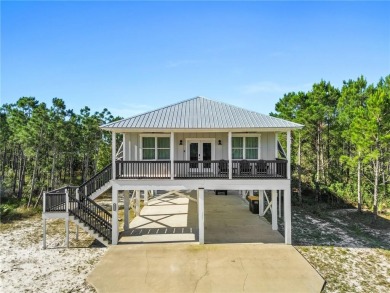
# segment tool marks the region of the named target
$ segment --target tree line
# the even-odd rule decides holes
[[[121,117],[115,117],[106,109],[100,112],[92,113],[89,107],[82,108],[79,114],[67,108],[64,101],[58,98],[54,98],[50,107],[33,97],[23,97],[13,104],[5,104],[0,107],[0,155],[1,159],[0,172],[0,197],[14,197],[18,199],[26,198],[27,206],[31,205],[43,191],[50,190],[66,185],[78,185],[102,168],[111,161],[111,135],[98,127],[102,124],[111,122]]]
[[[284,95],[278,102],[275,107],[276,112],[271,115],[293,121],[305,125],[302,129],[292,134],[294,185],[297,191],[299,203],[302,203],[302,192],[312,193],[316,201],[336,195],[348,202],[357,204],[360,212],[363,206],[371,208],[376,216],[379,208],[387,209],[390,204],[390,95],[390,75],[380,79],[377,84],[368,84],[363,75],[355,80],[344,81],[340,89],[323,80],[314,84],[309,91],[291,92]]]

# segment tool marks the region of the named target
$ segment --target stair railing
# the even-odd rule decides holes
[[[78,190],[80,194],[88,197],[107,183],[112,179],[112,164],[109,164],[103,169],[88,180],[86,181],[78,187]]]
[[[99,205],[90,199],[86,196],[79,194],[79,199],[72,195],[69,195],[69,214],[73,215],[78,219],[86,224],[96,232],[101,235],[105,238],[111,241],[112,237],[112,215]]]

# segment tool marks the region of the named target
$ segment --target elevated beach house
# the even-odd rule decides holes
[[[44,197],[44,227],[47,218],[62,217],[67,221],[71,220],[83,227],[103,243],[117,244],[119,239],[118,216],[118,192],[123,192],[124,198],[125,216],[129,212],[129,192],[134,192],[138,207],[141,190],[145,196],[157,190],[197,190],[199,242],[204,244],[204,190],[235,190],[252,192],[256,190],[259,194],[259,213],[261,217],[268,208],[272,210],[272,229],[277,230],[277,203],[283,193],[284,236],[286,244],[291,244],[291,217],[290,148],[291,131],[303,127],[298,124],[201,97],[197,97],[129,118],[103,125],[102,129],[112,132],[112,164],[78,187],[66,187],[59,190],[46,193]],[[98,196],[112,188],[112,211],[106,211],[94,201]],[[278,140],[280,133],[287,136],[286,153],[282,148]],[[118,134],[122,134],[123,142],[119,149],[116,144]],[[124,222],[128,221],[127,215]]]

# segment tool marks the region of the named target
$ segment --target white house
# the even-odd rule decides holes
[[[302,125],[201,97],[197,97],[129,118],[103,125],[102,129],[112,132],[112,164],[79,187],[74,191],[67,190],[68,204],[62,211],[65,219],[88,226],[88,222],[96,220],[83,217],[83,210],[89,210],[89,215],[94,213],[105,218],[89,230],[116,245],[119,237],[118,220],[118,191],[125,191],[125,216],[128,212],[129,191],[135,191],[138,207],[140,199],[140,191],[167,190],[197,190],[198,200],[199,242],[204,244],[204,190],[235,190],[248,191],[259,190],[260,198],[260,217],[264,211],[263,190],[271,191],[273,216],[272,228],[277,230],[276,215],[277,194],[284,194],[285,244],[291,244],[291,220],[290,145],[291,131],[303,127]],[[101,210],[92,199],[112,187],[112,219],[110,213]],[[53,207],[53,192],[45,195],[44,220],[54,213],[49,206]],[[287,133],[287,149],[285,154],[278,141],[279,133]],[[116,134],[123,134],[122,150],[117,153]]]

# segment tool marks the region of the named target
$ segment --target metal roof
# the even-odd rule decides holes
[[[225,103],[211,100],[203,97],[196,97],[184,101],[125,119],[102,125],[101,128],[106,130],[125,129],[219,129],[278,128],[301,128],[303,125],[262,114]]]

